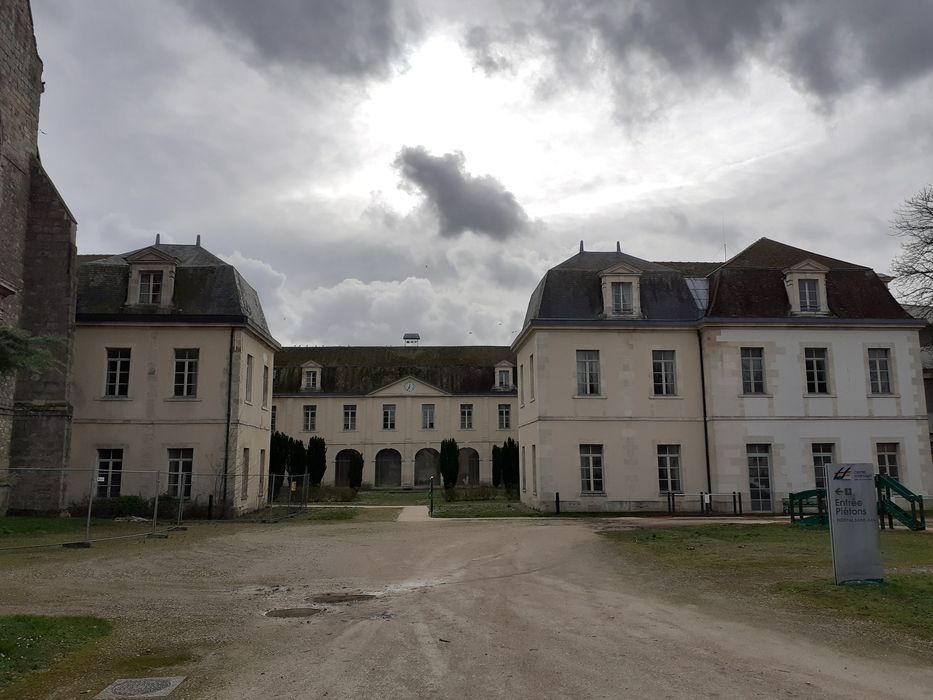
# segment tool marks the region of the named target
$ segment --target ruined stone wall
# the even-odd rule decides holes
[[[0,0],[0,252],[0,286],[0,324],[18,326],[22,306],[23,272],[32,162],[36,159],[42,64],[36,51],[29,0]],[[2,486],[10,460],[10,446],[13,428],[14,381],[12,377],[0,378],[0,514],[5,509],[6,489]]]

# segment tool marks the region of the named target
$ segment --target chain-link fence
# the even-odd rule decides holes
[[[667,512],[673,515],[732,515],[739,516],[744,514],[743,496],[741,492],[734,491],[721,493],[706,492],[690,493],[669,492],[665,494],[667,502]]]

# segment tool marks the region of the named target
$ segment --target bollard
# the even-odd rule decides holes
[[[556,515],[560,515],[560,501],[559,492],[555,492],[555,513]]]

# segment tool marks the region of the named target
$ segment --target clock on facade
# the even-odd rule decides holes
[[[404,391],[408,393],[409,393],[413,392],[414,388],[414,384],[411,382],[407,382],[404,386]]]

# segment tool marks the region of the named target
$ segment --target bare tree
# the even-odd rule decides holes
[[[933,185],[928,185],[915,195],[909,198],[896,210],[892,226],[895,234],[903,238],[901,254],[896,257],[893,263],[893,270],[896,276],[895,286],[907,301],[920,304],[933,304]]]

